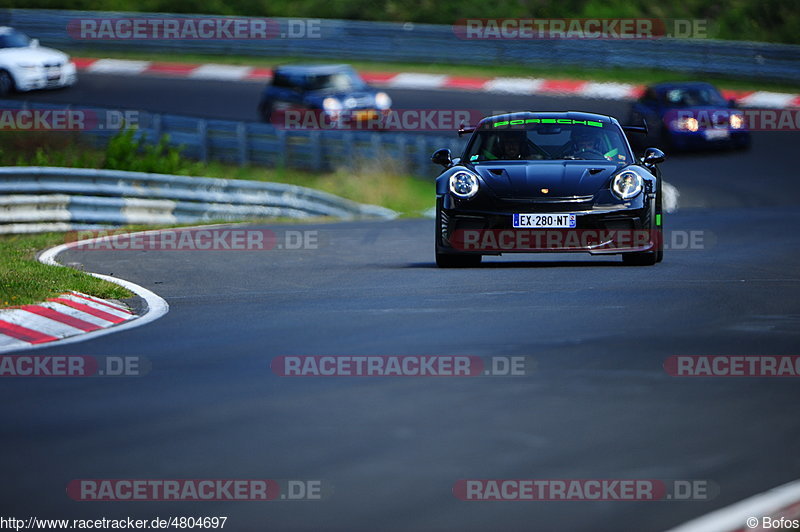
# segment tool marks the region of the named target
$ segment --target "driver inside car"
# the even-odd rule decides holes
[[[571,135],[571,139],[570,143],[564,151],[564,155],[587,159],[598,158],[600,157],[587,157],[587,155],[595,154],[599,155],[608,160],[612,160],[617,154],[619,150],[615,149],[605,152],[601,144],[600,133],[588,129],[578,128],[574,128]]]
[[[490,160],[517,160],[524,159],[523,150],[523,144],[526,140],[525,133],[521,134],[505,134],[500,136],[497,140],[495,148],[491,151],[485,150],[484,155],[485,159]]]

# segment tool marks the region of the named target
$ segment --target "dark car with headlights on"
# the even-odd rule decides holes
[[[436,229],[435,242],[436,262],[439,267],[465,267],[478,265],[483,255],[541,252],[587,252],[593,254],[621,254],[625,264],[652,266],[663,258],[661,175],[656,165],[665,159],[662,151],[648,147],[640,161],[635,157],[622,127],[614,117],[578,112],[543,113],[519,112],[483,118],[474,129],[460,129],[459,134],[472,133],[461,157],[453,159],[448,149],[437,150],[432,157],[433,162],[445,167],[436,180]],[[627,131],[645,132],[646,127],[626,126]]]
[[[744,112],[736,109],[735,100],[726,100],[714,86],[705,82],[674,82],[656,84],[646,88],[640,98],[632,106],[629,123],[639,123],[643,119],[648,123],[650,132],[644,141],[668,150],[687,150],[720,147],[725,148],[746,149],[750,146],[751,138],[745,122]]]
[[[288,110],[311,111],[300,118],[316,117],[332,124],[379,120],[381,115],[390,112],[391,100],[387,94],[370,86],[348,65],[286,65],[274,68],[271,83],[264,89],[259,105],[259,112],[263,120],[274,122],[281,119],[277,114],[285,115]]]

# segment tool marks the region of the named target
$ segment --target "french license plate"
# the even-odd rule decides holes
[[[576,228],[576,214],[513,214],[513,228]]]
[[[728,130],[724,129],[710,129],[708,130],[704,130],[703,134],[706,140],[716,140],[727,139],[730,135]]]

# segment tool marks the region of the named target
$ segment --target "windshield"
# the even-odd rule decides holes
[[[668,90],[663,93],[662,98],[665,105],[678,108],[685,107],[704,106],[711,105],[715,106],[720,105],[726,105],[725,101],[718,91],[712,87],[694,87],[690,88],[677,88]]]
[[[465,153],[466,160],[473,162],[504,160],[604,160],[622,164],[631,164],[628,148],[620,129],[614,125],[600,122],[564,119],[531,119],[559,121],[564,123],[530,123],[523,126],[508,126],[506,122],[495,122],[476,132],[472,137]]]
[[[363,81],[354,71],[344,71],[331,74],[319,75],[313,75],[308,77],[308,90],[326,90],[340,92],[345,92],[361,88],[365,85]]]
[[[13,48],[28,47],[30,44],[30,39],[25,34],[15,31],[11,31],[6,33],[0,34],[0,48]]]

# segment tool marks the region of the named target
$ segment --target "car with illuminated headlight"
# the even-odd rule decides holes
[[[31,39],[25,34],[7,26],[0,26],[0,96],[15,91],[23,92],[37,89],[60,88],[72,85],[77,81],[76,66],[67,54],[57,50],[41,46],[37,39]]]
[[[282,65],[273,70],[271,82],[263,91],[258,109],[261,117],[264,121],[275,123],[287,119],[301,122],[310,118],[332,124],[336,124],[378,120],[390,112],[392,101],[387,94],[368,85],[350,65]],[[311,111],[311,113],[292,115],[288,111]]]
[[[735,100],[726,100],[717,88],[707,82],[674,82],[656,84],[646,87],[641,96],[632,106],[629,123],[638,123],[645,120],[650,127],[650,133],[644,141],[668,150],[687,150],[720,147],[739,149],[749,149],[751,139],[743,112],[737,109]]]
[[[436,180],[436,223],[435,246],[436,262],[439,267],[477,267],[484,255],[501,255],[505,253],[569,252],[622,255],[624,264],[653,265],[663,259],[662,181],[658,165],[666,157],[658,148],[648,148],[640,159],[634,156],[625,132],[646,133],[646,126],[621,126],[614,117],[580,112],[518,112],[483,118],[474,128],[460,128],[459,135],[472,133],[462,154],[454,159],[448,149],[437,150],[430,160],[445,167]]]

